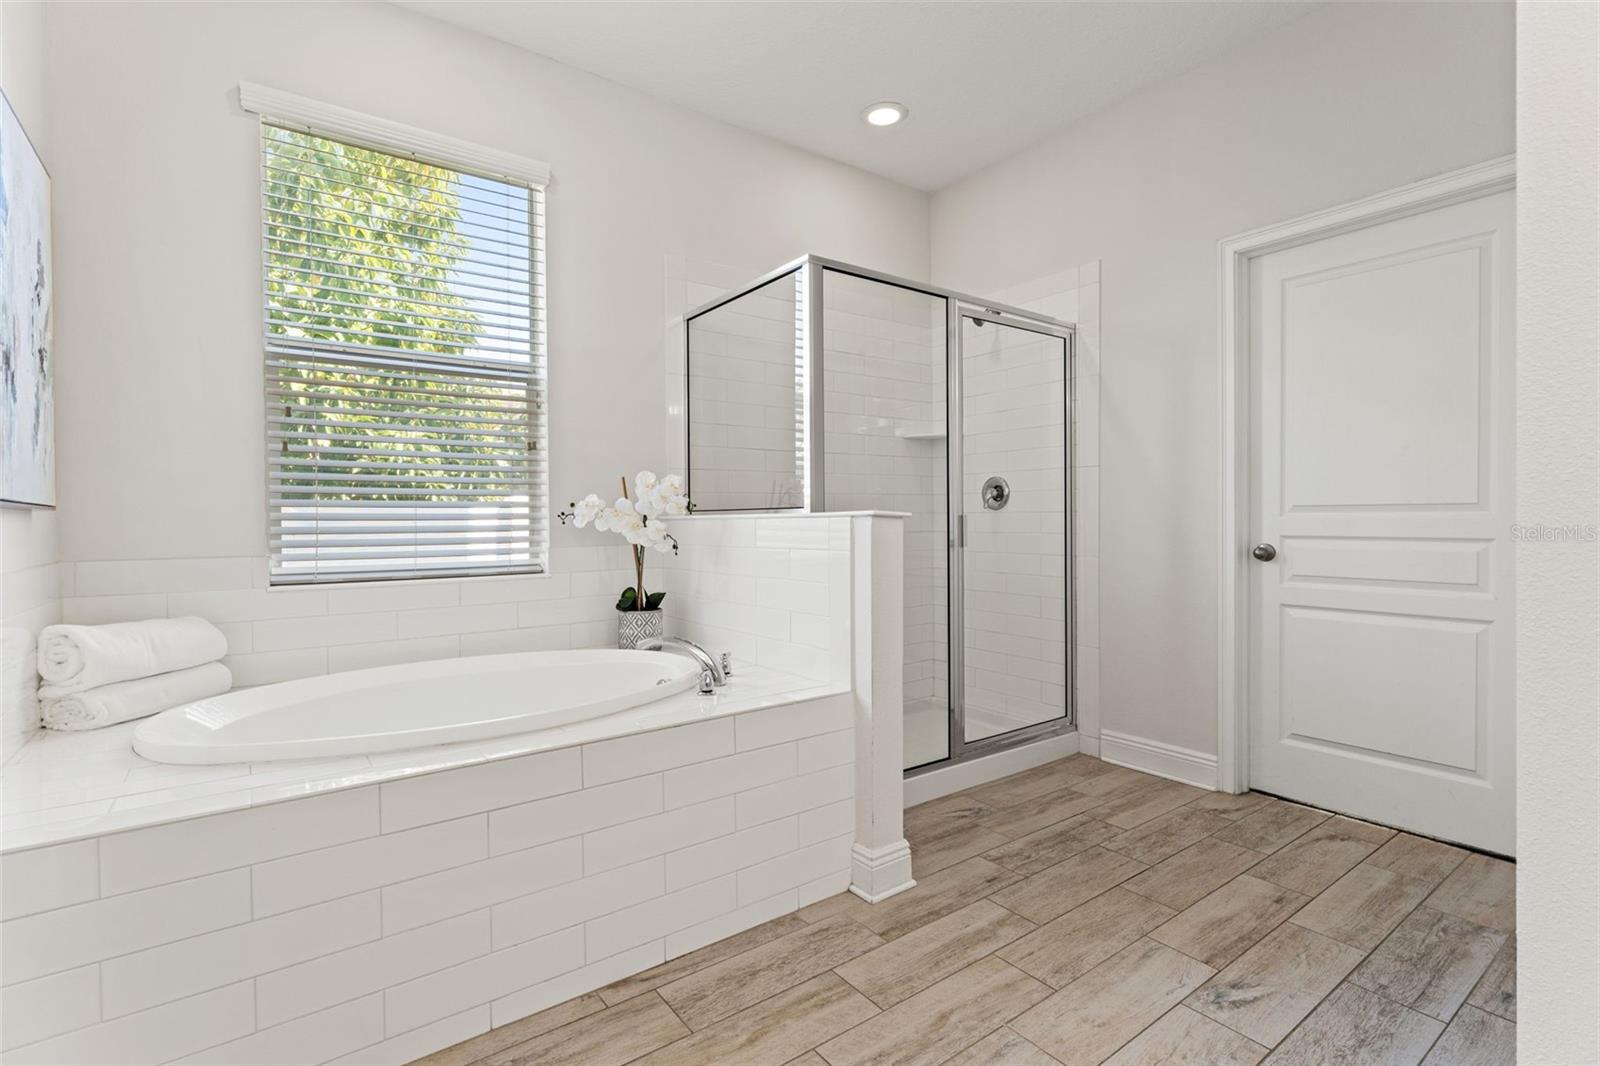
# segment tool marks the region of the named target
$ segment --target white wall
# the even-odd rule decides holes
[[[0,760],[8,756],[37,726],[37,676],[32,664],[38,630],[59,619],[56,515],[50,511],[16,507],[0,507]],[[55,172],[55,162],[47,142],[48,127],[45,103],[44,34],[44,6],[38,3],[0,3],[0,84],[48,170]]]
[[[1510,5],[1385,5],[1328,5],[1201,67],[1121,102],[1033,149],[937,194],[932,208],[934,280],[966,291],[989,292],[1093,259],[1102,259],[1100,495],[1101,704],[1103,728],[1208,753],[1215,749],[1218,471],[1216,242],[1225,236],[1512,151],[1513,27]]]
[[[616,475],[660,463],[666,422],[659,395],[664,263],[668,255],[771,265],[811,249],[918,276],[928,271],[927,198],[920,193],[715,122],[542,58],[383,4],[75,4],[52,7],[45,21],[49,105],[56,159],[59,415],[63,557],[74,562],[265,556],[256,120],[237,107],[237,82],[255,81],[548,161],[556,175],[549,197],[552,501],[614,486]],[[592,534],[556,529],[555,547],[599,544]]]
[[[1600,1061],[1597,902],[1600,896],[1600,735],[1596,717],[1600,691],[1596,660],[1600,581],[1595,541],[1523,543],[1517,553],[1518,805],[1519,1061],[1535,1065]],[[1600,156],[1596,127],[1600,10],[1588,4],[1526,3],[1518,5],[1518,135],[1517,508],[1519,524],[1600,525],[1597,351],[1600,347],[1597,250]]]

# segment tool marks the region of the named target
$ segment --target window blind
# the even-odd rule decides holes
[[[263,256],[271,580],[276,584],[542,571],[547,540],[542,188],[469,172],[264,121],[262,128]]]

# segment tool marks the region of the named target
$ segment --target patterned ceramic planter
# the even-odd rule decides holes
[[[650,638],[662,638],[664,634],[664,611],[658,608],[653,610],[639,611],[618,611],[618,648],[624,650],[634,650],[640,642]]]

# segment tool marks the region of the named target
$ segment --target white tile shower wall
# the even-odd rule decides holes
[[[697,515],[674,524],[682,547],[676,556],[660,556],[669,632],[697,641],[715,654],[729,652],[736,663],[749,662],[823,683],[849,684],[850,518],[830,515],[769,517],[729,515]]]
[[[38,634],[46,626],[60,621],[60,576],[62,565],[57,560],[56,514],[50,511],[0,507],[0,762],[12,755],[38,727],[37,675],[35,657]]]
[[[7,1063],[242,1062],[407,1061],[843,890],[850,879],[851,817],[854,748],[850,696],[838,696],[492,764],[0,856],[7,905],[0,929],[0,1047]],[[550,784],[538,798],[510,795],[506,779]],[[332,801],[342,812],[334,839],[320,812]],[[151,861],[147,845],[185,858],[181,865]],[[434,812],[426,826],[388,812]],[[271,847],[215,847],[229,841],[271,841]]]
[[[1077,714],[1081,751],[1097,755],[1100,729],[1099,578],[1099,466],[1101,322],[1100,310],[1101,262],[1095,261],[991,294],[991,298],[1078,324],[1073,365],[1072,441],[1073,475],[1074,633]]]
[[[632,571],[624,544],[606,545],[597,533],[597,547],[554,547],[548,575],[355,585],[326,588],[267,588],[265,559],[235,558],[87,561],[61,564],[61,616],[68,623],[101,623],[198,614],[218,625],[228,638],[228,663],[240,687],[352,669],[439,658],[520,651],[614,646],[616,625],[613,608],[617,591],[631,583]]]

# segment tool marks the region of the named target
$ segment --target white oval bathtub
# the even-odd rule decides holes
[[[165,711],[136,727],[133,748],[141,757],[165,763],[214,764],[374,753],[516,734],[598,718],[693,688],[698,681],[698,665],[686,656],[645,651],[582,650],[522,653],[431,661],[337,673],[229,693]]]

